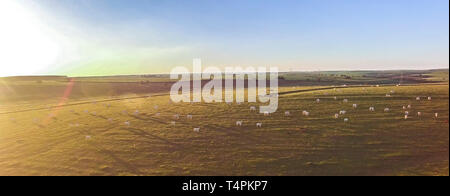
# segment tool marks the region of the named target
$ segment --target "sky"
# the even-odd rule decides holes
[[[420,69],[449,68],[449,0],[270,0],[194,0],[190,1],[180,0],[165,1],[157,0],[0,0],[0,76],[23,75],[55,75],[88,76],[163,73],[169,73],[172,68],[179,66],[192,68],[192,58],[201,58],[204,66],[216,66],[222,68],[226,66],[277,66],[282,71],[367,70],[396,69]]]

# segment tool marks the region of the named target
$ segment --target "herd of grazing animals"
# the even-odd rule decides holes
[[[349,122],[349,118],[345,116],[347,112],[344,110],[340,110],[339,112],[334,114],[333,118],[338,119],[342,116],[344,116],[343,120],[345,122]],[[408,110],[412,108],[411,103],[406,106],[402,106],[404,113],[404,120],[411,118]],[[173,115],[173,120],[168,123],[173,126],[177,125],[176,121],[180,119],[180,114]],[[285,111],[284,116],[293,120],[296,118],[291,118],[293,113],[290,111]],[[244,120],[239,120],[235,122],[235,126],[240,127],[244,126]],[[250,106],[250,112],[253,112],[254,115],[258,115],[256,106]],[[306,117],[310,116],[310,111],[302,110],[301,114]],[[93,116],[98,116],[95,111],[90,112],[86,109],[83,113],[90,114]],[[385,96],[391,98],[395,92],[394,90],[392,90]],[[128,120],[124,122],[125,127],[131,127],[131,122]],[[193,114],[187,114],[186,117],[187,120],[193,120]],[[256,127],[260,128],[264,127],[262,122],[256,122]],[[136,109],[133,114],[133,116],[138,116],[141,114],[139,110]],[[314,103],[321,104],[323,100],[316,98]],[[270,112],[262,112],[263,116],[267,117],[270,116]],[[110,124],[116,121],[112,118],[106,118]],[[369,110],[371,112],[375,112],[375,107],[370,105]],[[121,115],[128,115],[128,110],[122,110]],[[351,108],[357,109],[359,104],[353,103]],[[194,127],[193,130],[195,132],[200,132],[200,127]],[[102,104],[107,108],[113,107],[110,103],[106,104]],[[346,98],[342,99],[342,103],[348,103],[349,99]],[[70,126],[73,127],[73,126],[77,127],[81,124],[77,123],[73,124],[71,122]],[[89,135],[85,136],[85,140],[91,140],[92,136]],[[388,107],[384,108],[384,112],[388,112],[392,110]],[[422,117],[423,113],[419,111],[417,113],[417,117]],[[422,100],[420,96],[415,97],[416,102]],[[434,113],[434,118],[439,118],[439,113]],[[33,121],[34,124],[37,124],[39,120],[35,118]],[[432,99],[429,95],[425,100],[431,101]],[[160,107],[156,104],[153,108],[156,110]],[[75,110],[71,109],[70,113],[76,114]],[[161,116],[159,112],[154,114],[157,117]],[[332,99],[339,100],[335,95]],[[15,122],[15,118],[10,120]],[[94,101],[93,104],[97,104]]]

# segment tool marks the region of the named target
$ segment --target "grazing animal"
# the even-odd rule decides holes
[[[236,121],[236,126],[242,126],[242,121]]]
[[[417,112],[417,116],[421,117],[420,116],[423,114],[421,112]]]
[[[348,122],[350,120],[348,118],[344,118],[344,122]]]
[[[406,108],[406,106],[402,106],[403,110],[407,109]]]
[[[250,109],[250,111],[256,111],[256,107],[255,106],[251,106]]]
[[[316,103],[320,103],[320,99],[316,99]]]
[[[418,102],[421,98],[420,97],[416,97],[416,99]]]
[[[384,111],[385,112],[389,112],[391,110],[389,108],[385,108]]]
[[[290,112],[289,111],[285,111],[285,116],[290,116]]]
[[[405,120],[408,119],[408,115],[404,115],[404,118]]]
[[[269,112],[265,111],[264,114],[264,116],[269,116],[270,115]]]
[[[179,114],[175,114],[174,117],[174,118],[178,120],[179,118]]]
[[[375,111],[375,108],[374,107],[369,107],[369,111],[373,111],[371,112]]]
[[[335,119],[339,118],[339,114],[335,114],[334,117]]]
[[[352,108],[353,106],[353,108],[357,108],[357,104],[353,104]]]
[[[338,113],[342,115],[346,114],[346,111],[345,110],[342,110]]]
[[[390,93],[393,94],[396,92],[393,90],[391,90]]]
[[[256,123],[256,127],[259,128],[263,127],[262,126],[262,123]]]
[[[435,113],[435,118],[438,118],[438,113]]]
[[[390,94],[386,94],[386,97],[391,97],[391,95]]]
[[[348,102],[348,99],[344,99],[343,102],[346,103]]]
[[[302,111],[302,115],[307,116],[309,115],[309,112],[305,111]]]
[[[408,110],[409,109],[413,107],[410,105],[407,106]]]
[[[193,116],[191,115],[187,115],[187,119],[190,120],[194,119],[193,118]]]
[[[335,95],[334,100],[337,100],[337,97]]]
[[[196,132],[200,132],[200,128],[194,128],[193,131]]]
[[[405,111],[405,115],[409,115],[409,111]]]
[[[427,99],[431,101],[433,99],[431,97],[427,97],[429,98]]]

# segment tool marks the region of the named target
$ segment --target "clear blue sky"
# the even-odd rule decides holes
[[[59,47],[57,62],[41,71],[52,74],[95,75],[169,72],[171,67],[182,65],[190,67],[192,58],[201,57],[205,66],[258,66],[279,66],[281,70],[293,69],[310,71],[315,70],[403,69],[420,69],[449,67],[449,0],[284,0],[222,0],[175,0],[171,1],[151,0],[17,0],[21,5],[34,14],[41,24],[50,30]]]

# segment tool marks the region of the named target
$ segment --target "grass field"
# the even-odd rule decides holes
[[[0,175],[444,175],[449,176],[449,80],[434,84],[418,83],[413,85],[351,86],[340,88],[322,85],[280,87],[279,107],[277,112],[268,116],[250,111],[250,107],[261,105],[257,103],[230,104],[222,103],[171,103],[167,94],[160,90],[142,94],[147,87],[137,84],[143,90],[128,89],[119,92],[110,81],[89,84],[89,88],[82,85],[74,87],[71,96],[62,96],[70,82],[54,83],[59,89],[42,87],[49,82],[35,82],[1,86],[2,93],[0,108]],[[404,106],[411,105],[409,118],[404,120]],[[29,86],[39,86],[45,94],[37,90],[28,93]],[[336,119],[334,115],[342,110],[347,112]],[[243,121],[243,127],[236,126],[236,121]],[[439,71],[438,78],[445,78],[445,74]],[[309,116],[302,115],[303,110],[311,112]],[[263,123],[261,128],[256,128],[256,123]],[[285,111],[289,111],[291,115],[285,117]],[[194,132],[193,128],[200,128],[200,132]],[[374,107],[376,111],[369,111],[369,107]],[[193,119],[187,119],[186,115],[192,115]],[[30,85],[19,90],[21,85]],[[176,114],[180,115],[179,119],[174,118]],[[354,109],[353,104],[359,105]]]

